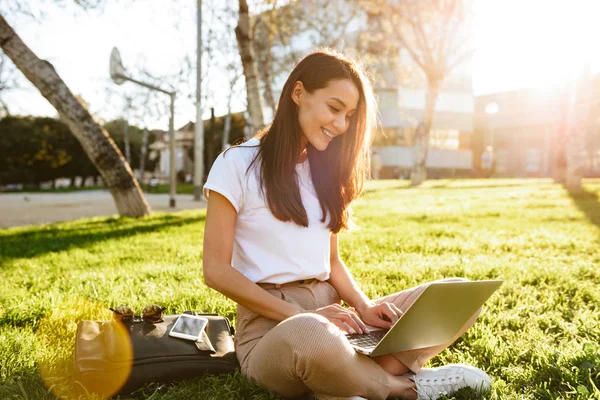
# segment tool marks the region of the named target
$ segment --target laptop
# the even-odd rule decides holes
[[[371,356],[375,356],[445,344],[451,342],[465,324],[483,304],[499,287],[503,281],[499,280],[484,280],[480,281],[436,282],[429,285],[391,328],[387,330],[376,328],[367,334],[355,334],[347,335],[348,339],[357,352]]]

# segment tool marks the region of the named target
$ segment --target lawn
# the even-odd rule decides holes
[[[402,181],[373,181],[354,208],[358,230],[340,235],[343,257],[367,294],[374,298],[435,279],[458,276],[474,279],[502,279],[506,281],[487,303],[484,312],[472,328],[450,348],[431,361],[432,366],[453,362],[470,363],[488,371],[494,382],[489,399],[600,399],[600,222],[600,180],[587,180],[583,192],[571,193],[547,180],[440,181],[430,181],[415,190]],[[235,305],[203,284],[201,268],[204,211],[187,211],[174,214],[158,214],[142,219],[94,218],[65,223],[0,230],[0,398],[51,399],[54,394],[73,397],[74,386],[69,377],[76,324],[80,319],[110,319],[109,307],[127,303],[139,311],[145,304],[156,303],[166,306],[171,314],[190,309],[205,312],[217,312],[235,319]],[[152,399],[277,399],[238,375],[188,381],[152,395]],[[464,391],[456,399],[471,398]]]

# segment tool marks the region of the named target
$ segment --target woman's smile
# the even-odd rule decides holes
[[[321,129],[325,136],[331,140],[337,136],[337,135],[332,134],[332,133],[324,128],[321,128]]]

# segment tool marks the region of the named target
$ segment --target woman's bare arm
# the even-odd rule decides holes
[[[338,243],[337,235],[332,234],[330,246],[331,250],[330,256],[331,270],[330,282],[336,289],[341,298],[348,304],[355,308],[360,316],[361,324],[365,323],[374,326],[389,329],[398,319],[402,312],[395,304],[386,302],[376,303],[370,300],[359,287],[348,269],[339,256]],[[361,326],[362,330],[365,327]]]
[[[344,302],[353,307],[360,312],[364,308],[372,304],[371,300],[365,295],[356,282],[346,266],[339,256],[338,243],[338,238],[336,234],[332,234],[330,240],[330,261],[331,269],[330,282],[334,287]]]
[[[203,260],[203,271],[206,284],[246,308],[258,314],[277,321],[281,321],[292,316],[305,311],[299,307],[291,304],[272,295],[251,281],[238,271],[233,268],[231,264],[232,260],[236,214],[236,210],[226,198],[217,192],[211,191],[208,201],[207,214],[204,235]]]

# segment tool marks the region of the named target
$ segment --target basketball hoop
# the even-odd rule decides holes
[[[112,49],[110,60],[110,74],[113,81],[119,86],[127,80],[138,85],[169,95],[170,99],[169,139],[169,193],[170,197],[169,202],[169,207],[174,208],[176,203],[175,197],[176,191],[176,170],[175,147],[174,114],[175,91],[169,91],[154,85],[138,80],[126,75],[126,71],[122,63],[118,49],[116,47]]]
[[[121,85],[125,80],[125,69],[122,63],[119,51],[115,46],[112,50],[110,60],[110,74],[112,79],[117,85]]]

